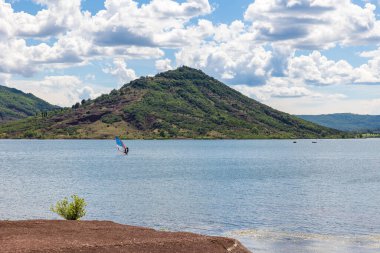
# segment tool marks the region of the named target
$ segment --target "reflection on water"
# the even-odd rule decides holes
[[[182,230],[213,235],[224,235],[230,231],[235,231],[232,236],[240,238],[254,252],[361,252],[367,253],[380,252],[378,238],[380,231],[380,140],[321,140],[315,145],[309,140],[298,140],[296,144],[289,140],[194,141],[190,140],[170,141],[126,141],[131,150],[127,158],[116,151],[114,141],[86,140],[47,140],[41,141],[19,140],[0,140],[0,219],[57,219],[55,215],[48,208],[59,199],[74,193],[85,198],[88,203],[87,219],[111,220],[126,224],[145,226],[168,230]],[[319,236],[326,235],[346,235],[342,236]]]
[[[291,232],[293,233],[271,230],[242,230],[238,231],[234,231],[224,234],[227,236],[239,239],[243,244],[254,252],[258,252],[289,253],[289,252],[296,253],[352,253],[362,252],[371,253],[380,252],[380,235],[373,235],[359,236],[349,235],[345,236],[333,235],[326,235],[309,233]]]

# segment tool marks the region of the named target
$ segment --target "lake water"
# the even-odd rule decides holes
[[[56,215],[48,211],[52,203],[74,193],[85,198],[88,203],[86,219],[110,220],[121,223],[152,227],[164,230],[182,230],[212,235],[221,235],[237,238],[253,252],[380,252],[380,140],[372,139],[357,140],[320,140],[314,145],[311,140],[300,140],[295,144],[289,140],[259,140],[193,141],[189,140],[167,141],[126,141],[131,150],[127,157],[117,152],[113,141],[85,140],[45,140],[41,141],[19,140],[0,140],[0,219],[57,219]]]

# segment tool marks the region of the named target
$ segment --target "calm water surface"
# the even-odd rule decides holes
[[[254,252],[380,252],[380,140],[368,139],[364,140],[321,140],[314,144],[309,140],[299,140],[297,144],[287,140],[222,141],[127,141],[131,153],[126,157],[117,152],[113,141],[92,141],[56,140],[52,141],[0,140],[0,219],[53,219],[58,218],[48,210],[51,204],[64,197],[75,193],[85,198],[88,203],[87,219],[111,220],[122,223],[172,230],[183,230],[213,235],[222,235],[238,238]]]

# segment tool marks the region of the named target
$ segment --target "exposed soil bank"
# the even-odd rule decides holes
[[[238,253],[250,253],[238,241],[233,239],[220,237],[213,237],[181,232],[164,232],[146,228],[123,225],[107,221],[73,221],[39,220],[30,220],[26,221],[0,221],[0,242],[1,252],[50,252],[79,252],[84,253],[95,252],[116,253],[114,252],[147,253],[188,253],[192,252],[217,253],[227,252]]]

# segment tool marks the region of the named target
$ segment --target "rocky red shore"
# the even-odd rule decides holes
[[[113,222],[105,221],[75,221],[29,220],[27,221],[0,221],[0,251],[4,253],[27,252],[47,252],[51,253],[58,252],[72,252],[91,253],[95,252],[114,253],[122,253],[126,252],[141,253],[188,253],[192,252],[213,253],[248,253],[249,251],[236,240],[222,237],[214,237],[182,232],[171,232],[157,231],[152,229],[118,224]]]

